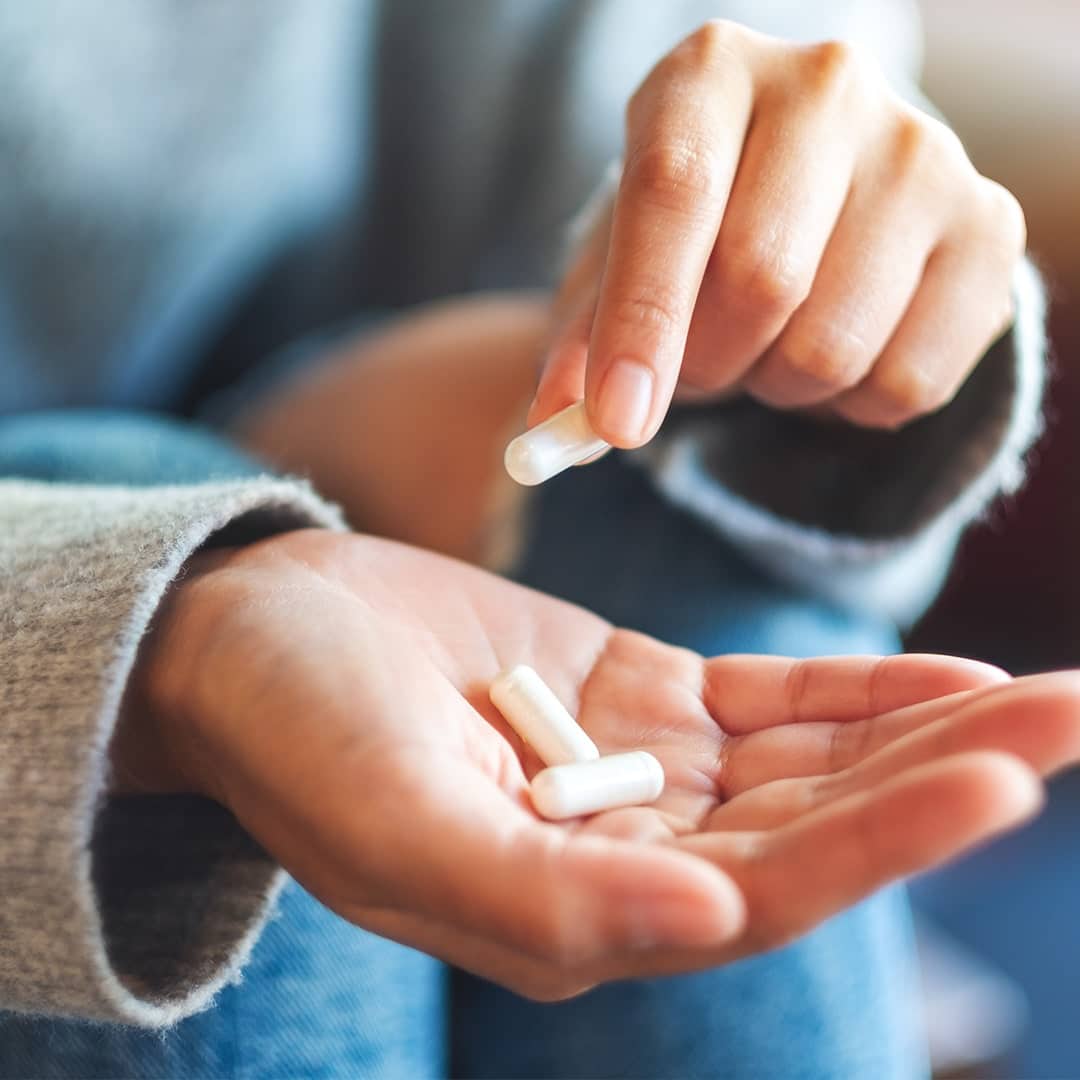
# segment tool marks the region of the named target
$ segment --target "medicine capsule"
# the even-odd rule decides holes
[[[491,701],[515,731],[536,753],[547,766],[592,760],[599,757],[599,750],[583,729],[565,708],[554,693],[533,669],[525,665],[518,665],[498,675],[490,686],[489,695]]]
[[[588,422],[584,402],[580,401],[567,407],[540,424],[512,440],[506,448],[504,462],[507,472],[517,483],[528,486],[540,484],[568,468],[609,448],[609,444],[594,434]]]
[[[646,804],[655,801],[663,791],[665,778],[662,766],[654,756],[643,750],[605,756],[596,760],[552,767],[543,770],[534,777],[530,786],[530,794],[534,807],[542,817],[552,820],[560,820],[622,807]]]

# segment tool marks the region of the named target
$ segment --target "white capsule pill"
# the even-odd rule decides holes
[[[554,693],[533,669],[525,665],[518,665],[500,674],[490,686],[489,695],[491,701],[515,731],[536,753],[546,765],[560,765],[599,758],[599,750]]]
[[[593,761],[551,767],[543,770],[533,778],[530,789],[533,805],[541,816],[551,820],[560,820],[622,807],[647,804],[656,800],[663,791],[665,779],[662,766],[654,756],[643,750],[606,756]]]
[[[530,486],[540,484],[568,468],[609,448],[609,444],[594,434],[588,422],[584,401],[569,406],[510,442],[505,451],[504,461],[507,472],[519,484]]]

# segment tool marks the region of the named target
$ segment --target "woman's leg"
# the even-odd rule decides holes
[[[834,919],[786,949],[701,974],[612,985],[558,1005],[535,1005],[468,975],[456,973],[452,982],[452,1073],[456,1076],[644,1076],[905,1078],[924,1074],[925,1060],[915,1014],[914,965],[906,903],[901,890],[889,890]],[[613,458],[561,477],[540,495],[530,542],[519,576],[530,585],[575,600],[618,622],[709,654],[736,651],[796,655],[895,651],[899,644],[893,627],[847,613],[765,579],[701,525],[658,499],[641,472]]]
[[[359,930],[334,916],[293,883],[283,893],[277,913],[255,948],[240,984],[221,991],[212,1008],[164,1032],[43,1018],[24,1018],[0,1012],[0,1078],[183,1078],[190,1080],[274,1080],[278,1078],[435,1078],[445,1076],[446,968],[425,955]]]

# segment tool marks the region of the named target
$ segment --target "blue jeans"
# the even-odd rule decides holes
[[[901,890],[884,891],[784,949],[701,974],[607,985],[569,1002],[540,1006],[421,954],[349,926],[292,884],[255,950],[241,984],[222,991],[214,1007],[164,1033],[0,1014],[0,1077],[472,1077],[603,1077],[906,1078],[925,1075],[925,1060],[913,1017],[914,970],[906,903]],[[642,475],[614,457],[562,477],[541,491],[519,578],[538,588],[575,600],[622,624],[707,653],[754,651],[795,655],[896,650],[895,630],[791,591],[764,578],[702,526],[657,498]],[[148,419],[64,417],[0,424],[0,471],[51,479],[152,482],[245,473],[252,465],[220,443]],[[156,446],[157,470],[147,467],[146,445]]]

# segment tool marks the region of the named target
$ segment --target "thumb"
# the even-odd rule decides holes
[[[415,815],[392,848],[407,867],[417,910],[542,961],[575,966],[609,957],[625,950],[651,946],[716,947],[740,935],[745,927],[745,900],[731,877],[708,862],[668,846],[572,832],[540,821],[508,799],[505,792],[474,778],[443,792],[431,833],[425,836],[423,815]]]
[[[569,405],[584,399],[588,352],[604,268],[607,260],[614,202],[613,174],[586,208],[576,228],[577,242],[576,249],[553,303],[553,333],[542,365],[539,383],[527,419],[527,426],[532,427]]]
[[[586,369],[590,336],[595,312],[596,296],[591,294],[586,301],[579,304],[557,328],[551,340],[542,364],[539,382],[527,418],[527,426],[532,427],[564,408],[584,398]]]

